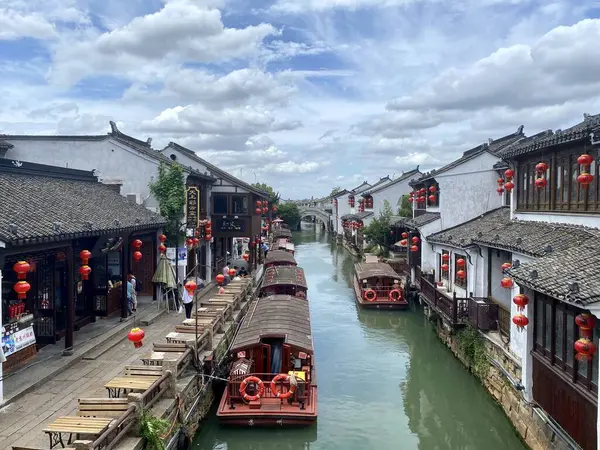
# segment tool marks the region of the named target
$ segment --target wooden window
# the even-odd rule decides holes
[[[575,357],[574,344],[576,340],[580,338],[579,328],[575,325],[575,317],[584,311],[542,294],[536,292],[534,303],[534,350],[536,354],[542,356],[547,363],[557,372],[574,384],[578,384],[587,391],[598,393],[598,354],[594,355],[591,361],[578,361]],[[597,344],[600,331],[600,326],[596,325],[593,338]]]
[[[241,214],[245,215],[248,214],[249,209],[248,205],[249,199],[247,195],[235,195],[231,197],[232,210],[232,214]]]
[[[212,199],[213,197],[213,214],[223,214],[227,215],[229,213],[229,209],[228,204],[229,198],[227,195],[217,194],[213,194]]]
[[[517,192],[517,211],[564,211],[594,213],[600,213],[600,191],[599,170],[597,162],[600,150],[579,146],[548,155],[539,155],[520,162],[517,168],[516,186]],[[577,182],[577,178],[580,173],[580,167],[576,160],[585,151],[594,157],[594,161],[589,169],[594,178],[592,183],[586,190]],[[541,161],[546,162],[549,167],[545,175],[548,184],[544,189],[538,189],[534,186],[537,176],[534,166]]]
[[[441,267],[444,263],[442,256],[445,255],[449,255],[449,251],[445,250],[441,250],[443,251],[439,257],[440,277],[440,281],[443,280],[448,280],[449,276],[449,270],[444,272],[441,268]],[[450,266],[449,261],[447,262],[448,266]]]
[[[454,263],[454,282],[456,286],[462,287],[466,289],[467,285],[467,280],[468,276],[467,269],[468,262],[467,258],[463,255],[455,254]],[[465,272],[464,278],[458,278],[457,273],[461,270]],[[457,263],[459,259],[464,259],[464,265],[460,267]]]

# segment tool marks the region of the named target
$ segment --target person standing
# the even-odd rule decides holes
[[[227,262],[227,263],[223,269],[223,272],[222,272],[225,278],[224,283],[223,281],[223,286],[225,286],[230,283],[231,278],[229,274],[229,269],[230,271],[229,265],[230,267],[231,262]]]
[[[132,315],[133,299],[132,301],[134,291],[133,285],[129,279],[126,281],[127,285],[127,299],[128,315],[130,316]]]
[[[183,289],[182,299],[183,305],[185,309],[185,313],[186,319],[191,319],[191,315],[193,306],[193,296],[186,290],[188,289]]]
[[[131,301],[132,303],[132,311],[135,312],[137,311],[137,280],[131,271],[130,273],[129,271],[128,278],[129,282],[133,285]]]

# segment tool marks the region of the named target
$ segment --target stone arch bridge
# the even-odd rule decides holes
[[[316,217],[320,221],[321,221],[324,227],[330,232],[333,228],[332,219],[332,215],[327,209],[322,207],[304,206],[299,206],[299,210],[301,219],[312,216]],[[300,224],[297,225],[300,226]]]

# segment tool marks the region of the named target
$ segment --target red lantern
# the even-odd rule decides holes
[[[464,280],[466,277],[466,272],[463,270],[458,270],[456,273],[457,278]]]
[[[21,280],[17,282],[14,286],[14,290],[18,295],[18,299],[25,299],[27,293],[31,288],[30,284],[26,281]]]
[[[456,263],[458,267],[464,267],[465,265],[465,260],[462,258],[460,258],[456,260]]]
[[[90,251],[84,249],[80,252],[79,256],[82,261],[82,264],[87,265],[92,255]]]
[[[255,210],[255,214],[260,215],[261,215],[262,211],[262,209],[260,208],[256,208]]]
[[[574,357],[579,361],[583,361],[590,360],[594,354],[596,350],[596,346],[589,338],[583,337],[576,341],[574,345],[574,348],[577,353]]]
[[[403,232],[401,235],[401,236],[403,239],[407,239],[408,238],[408,234],[407,232]]]
[[[518,312],[519,311],[523,311],[526,305],[527,306],[529,302],[529,299],[527,295],[523,294],[517,294],[513,299],[513,304],[514,302],[517,307]]]
[[[512,266],[513,265],[509,262],[506,262],[501,265],[501,269],[503,272],[511,268]]]
[[[132,242],[132,246],[136,249],[140,249],[141,248],[143,244],[141,240],[139,239],[137,239]]]
[[[408,198],[408,203],[411,203],[415,201],[415,199],[411,197]]]
[[[31,267],[30,264],[25,261],[18,261],[18,262],[14,264],[13,269],[17,274],[17,278],[18,280],[22,280],[26,279],[26,275],[29,271]]]
[[[416,245],[412,245],[410,248],[411,252],[417,252],[419,251],[419,247]]]
[[[278,213],[278,208],[275,204],[274,206],[273,204],[272,211],[276,213],[277,211]]]
[[[267,207],[268,206],[268,202],[267,200],[263,200],[262,205],[263,207]]]
[[[192,239],[193,246],[197,247],[199,243],[199,239],[195,237],[195,238]]]
[[[504,174],[506,178],[510,178],[514,177],[514,170],[510,169],[507,169],[504,173]]]
[[[244,254],[243,253],[242,258],[244,261],[248,261],[249,257],[249,255],[248,254]]]
[[[167,248],[164,244],[160,244],[158,247],[159,252],[161,253],[165,253],[167,249]]]
[[[441,266],[441,270],[445,272],[447,272],[449,269],[449,265],[447,264],[442,264]]]
[[[79,274],[81,275],[82,279],[83,280],[87,280],[89,279],[89,275],[92,271],[92,269],[87,265],[81,265],[79,269]]]
[[[429,195],[429,197],[428,198],[430,203],[435,203],[436,199],[436,196],[434,195]]]
[[[212,225],[212,224],[210,220],[208,220],[205,225],[206,228],[210,229]]]
[[[521,314],[516,314],[512,319],[513,323],[517,326],[518,330],[521,331],[529,324],[529,320],[528,319],[525,315]]]
[[[207,241],[210,241],[212,239],[212,235],[210,234],[206,234],[204,238],[206,242]]]
[[[236,270],[234,268],[230,268],[232,269],[229,269],[229,274],[231,278],[235,277],[236,274]]]
[[[450,259],[450,255],[447,253],[443,253],[441,257],[443,262],[448,263]]]
[[[544,162],[539,162],[535,167],[536,172],[540,174],[544,174],[548,169],[548,164],[547,164]]]
[[[189,247],[193,246],[193,242],[192,238],[188,238],[187,240],[186,238],[186,246]]]
[[[414,244],[418,244],[420,240],[419,237],[415,236],[414,235],[411,239],[411,243]]]
[[[267,207],[263,207],[262,212],[263,214],[267,214],[268,213],[268,209]]]
[[[142,342],[145,336],[145,333],[143,329],[136,327],[130,330],[127,336],[128,340],[132,342],[133,342],[135,349],[139,348],[143,346],[143,342]]]
[[[591,165],[594,160],[594,159],[591,155],[587,154],[583,154],[579,156],[577,161],[579,165],[586,166],[587,166]]]
[[[220,274],[219,273],[216,277],[216,280],[219,285],[222,285],[225,279],[224,275]]]
[[[594,316],[590,314],[586,313],[582,313],[575,317],[575,321],[576,325],[580,328],[582,334],[586,337],[592,337],[592,330],[594,329],[596,320]]]
[[[514,283],[512,279],[507,277],[504,277],[501,281],[501,287],[508,289],[512,288],[514,284]]]
[[[135,251],[132,256],[134,261],[137,262],[139,262],[142,258],[142,253],[139,251]]]
[[[190,280],[184,286],[185,290],[192,296],[197,288],[197,284],[194,281]]]
[[[425,196],[421,196],[420,198],[419,196],[419,200],[421,203],[425,203],[426,199],[426,197]]]
[[[498,178],[497,180],[497,184],[500,185],[504,184],[504,179],[502,178]]]
[[[515,186],[513,182],[511,181],[507,181],[509,182],[505,183],[504,188],[507,192],[511,192],[514,188]]]
[[[437,189],[435,185],[433,185],[429,187],[429,192],[433,194],[436,193]]]
[[[535,183],[536,188],[541,189],[545,188],[547,185],[547,180],[544,178],[536,178]]]
[[[495,190],[497,191],[499,195],[502,195],[504,191],[505,190],[501,187],[499,187]]]
[[[419,192],[420,192],[421,195],[425,195],[427,192],[428,191],[424,188],[421,188]]]
[[[586,172],[583,172],[578,176],[577,181],[585,188],[586,188],[592,183],[593,179],[593,175],[590,174]]]
[[[406,239],[404,239],[400,241],[400,246],[405,247],[407,246],[408,242]]]
[[[159,241],[162,243],[166,242],[167,238],[168,237],[164,234],[161,234],[159,237]]]

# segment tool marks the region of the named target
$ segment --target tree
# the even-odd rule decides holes
[[[251,187],[254,187],[260,191],[262,191],[268,194],[268,199],[270,204],[274,205],[278,204],[281,197],[280,198],[279,192],[275,192],[275,190],[270,186],[266,183],[252,183]]]
[[[386,200],[382,209],[380,212],[378,217],[373,219],[362,231],[363,235],[370,243],[378,245],[382,247],[386,254],[389,250],[389,238],[392,225],[393,210],[389,202]]]
[[[338,186],[334,187],[329,195],[329,197],[332,197],[342,191],[342,188]]]
[[[408,195],[403,195],[403,196],[399,198],[397,205],[399,207],[398,210],[398,216],[403,217],[412,218],[413,212],[412,208],[412,204],[408,201],[409,197]]]
[[[291,229],[296,229],[301,219],[300,211],[296,203],[292,202],[280,204],[278,210],[277,215],[289,225]]]
[[[158,170],[158,176],[154,181],[149,184],[150,192],[157,200],[159,207],[159,213],[168,220],[168,224],[164,226],[169,245],[175,245],[180,242],[179,235],[182,221],[184,214],[184,207],[186,199],[185,180],[185,176],[182,166],[176,163],[170,164],[161,163]]]

